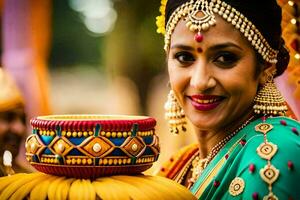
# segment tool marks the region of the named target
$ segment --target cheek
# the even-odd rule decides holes
[[[176,93],[180,93],[184,92],[185,88],[188,87],[189,82],[188,73],[186,70],[182,69],[175,69],[175,67],[169,67],[169,76],[171,87]]]
[[[233,97],[235,101],[251,102],[253,101],[254,97],[256,94],[258,83],[258,81],[254,80],[249,74],[249,77],[242,76],[236,77],[226,81],[224,81],[226,86],[225,87],[225,88],[231,97]]]
[[[181,81],[182,77],[182,75],[181,77],[179,71],[176,66],[175,68],[175,63],[171,61],[169,61],[168,64],[168,72],[171,86],[173,89],[177,88]]]
[[[255,76],[256,70],[256,66],[254,62],[255,58],[251,56],[250,56],[245,59],[237,66],[230,71],[231,75],[223,77],[228,77],[227,80],[223,80],[223,82],[229,89],[233,94],[242,95],[241,99],[242,98],[252,98],[256,93],[259,81],[257,76],[256,78]]]

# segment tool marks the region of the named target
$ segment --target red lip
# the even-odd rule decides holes
[[[188,98],[191,100],[191,103],[195,108],[196,109],[200,111],[209,111],[214,109],[219,106],[224,98],[223,96],[213,95],[203,95],[199,94],[201,95],[193,95]]]
[[[208,100],[213,99],[217,99],[224,98],[224,97],[217,95],[206,95],[198,94],[196,95],[192,95],[191,98],[193,99]]]

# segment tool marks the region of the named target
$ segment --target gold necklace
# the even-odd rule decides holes
[[[224,138],[214,146],[206,158],[202,159],[200,159],[200,154],[198,150],[197,154],[198,154],[192,161],[192,167],[191,172],[192,170],[192,176],[188,181],[188,188],[190,188],[197,180],[207,166],[210,162],[225,145],[230,139],[234,136],[242,129],[249,124],[254,117],[255,116],[252,116],[247,120],[239,127],[233,132]]]

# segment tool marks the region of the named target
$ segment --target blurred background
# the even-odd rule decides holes
[[[167,124],[164,119],[164,103],[169,92],[168,79],[165,63],[165,54],[163,50],[163,37],[156,33],[155,18],[159,13],[160,0],[147,1],[135,0],[9,0],[2,0],[1,4],[2,38],[1,43],[2,67],[7,70],[16,82],[25,100],[25,109],[27,117],[27,124],[32,117],[51,114],[113,114],[146,115],[154,117],[157,121],[156,133],[160,136],[161,152],[160,159],[152,170],[157,169],[161,162],[165,161],[178,149],[194,140],[194,136],[189,132],[179,135],[171,135],[168,131]],[[287,15],[284,22],[285,33],[292,55],[290,70],[276,83],[285,90],[284,94],[289,100],[290,105],[295,109],[295,114],[299,116],[300,83],[299,56],[300,41],[299,34],[299,8],[295,2],[282,0],[280,4],[285,8]],[[24,150],[22,146],[18,160],[24,160]],[[286,91],[286,83],[290,84],[290,90]],[[27,135],[31,133],[30,126],[27,127]]]

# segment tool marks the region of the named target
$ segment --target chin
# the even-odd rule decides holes
[[[206,119],[200,118],[202,119],[196,118],[189,118],[189,122],[190,121],[192,126],[200,130],[213,130],[220,125],[219,120],[213,119],[214,118]]]

